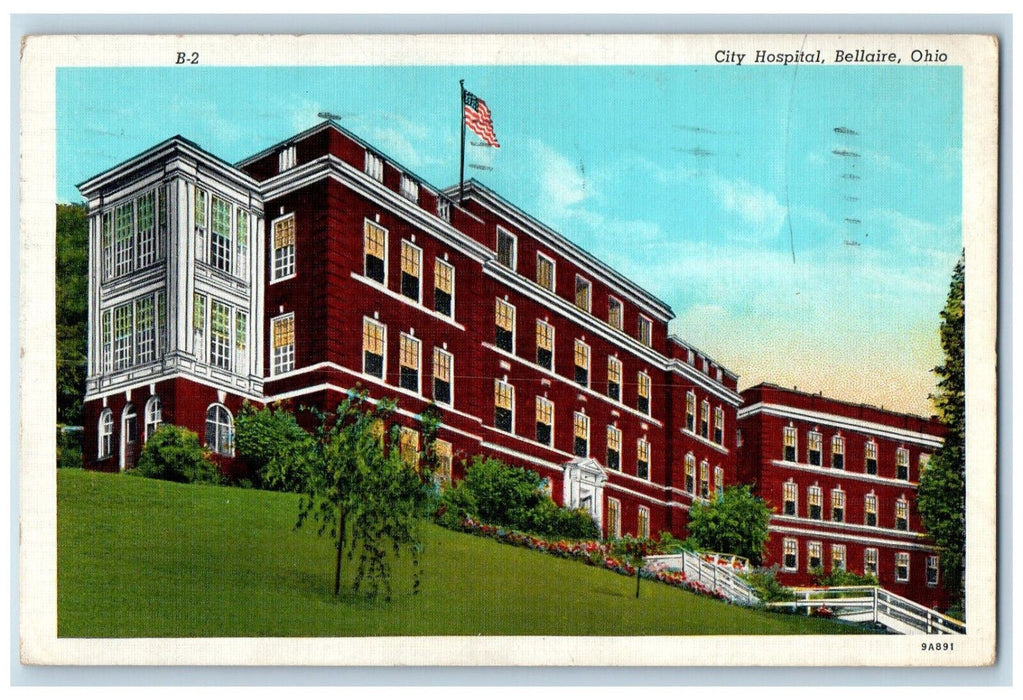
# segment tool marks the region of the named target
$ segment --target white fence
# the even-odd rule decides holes
[[[843,587],[794,589],[798,597],[797,601],[773,603],[769,607],[796,610],[805,610],[807,615],[825,610],[836,618],[859,622],[870,622],[883,625],[891,631],[901,634],[966,634],[966,624],[879,587],[871,586]]]
[[[731,566],[715,564],[705,560],[698,554],[686,550],[679,554],[649,556],[645,558],[644,569],[651,572],[662,570],[681,571],[688,580],[697,582],[736,603],[744,605],[757,605],[760,600],[751,586]]]

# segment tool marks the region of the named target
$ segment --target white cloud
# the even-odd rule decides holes
[[[757,228],[758,237],[776,235],[785,219],[786,209],[774,194],[758,186],[741,179],[729,180],[718,177],[712,180],[711,189],[719,204],[726,210],[737,214],[746,222]]]
[[[555,217],[562,218],[573,213],[569,210],[595,194],[592,178],[587,177],[584,165],[581,161],[577,164],[548,146],[537,140],[531,140],[530,147],[533,158],[537,164],[540,172],[540,183],[543,195],[543,204]]]

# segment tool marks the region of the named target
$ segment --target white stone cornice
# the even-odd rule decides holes
[[[793,420],[806,421],[898,441],[908,442],[934,449],[940,448],[944,440],[934,435],[889,426],[878,422],[855,419],[827,413],[762,402],[740,408],[738,418],[743,419],[760,413]]]

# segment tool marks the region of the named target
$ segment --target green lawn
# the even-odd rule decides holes
[[[298,496],[233,488],[186,485],[77,470],[58,470],[58,636],[75,637],[487,635],[640,635],[853,633],[859,630],[827,621],[747,610],[644,580],[640,599],[634,599],[635,580],[568,560],[426,525],[422,593],[411,596],[409,570],[398,566],[392,602],[372,601],[345,592],[338,598],[332,597],[333,553],[331,541],[311,529],[294,530]]]

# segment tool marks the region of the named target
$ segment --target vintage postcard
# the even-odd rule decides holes
[[[995,662],[996,376],[998,40],[957,35],[229,36],[30,36],[21,52],[20,405],[20,657],[25,664],[104,665],[980,666]]]

